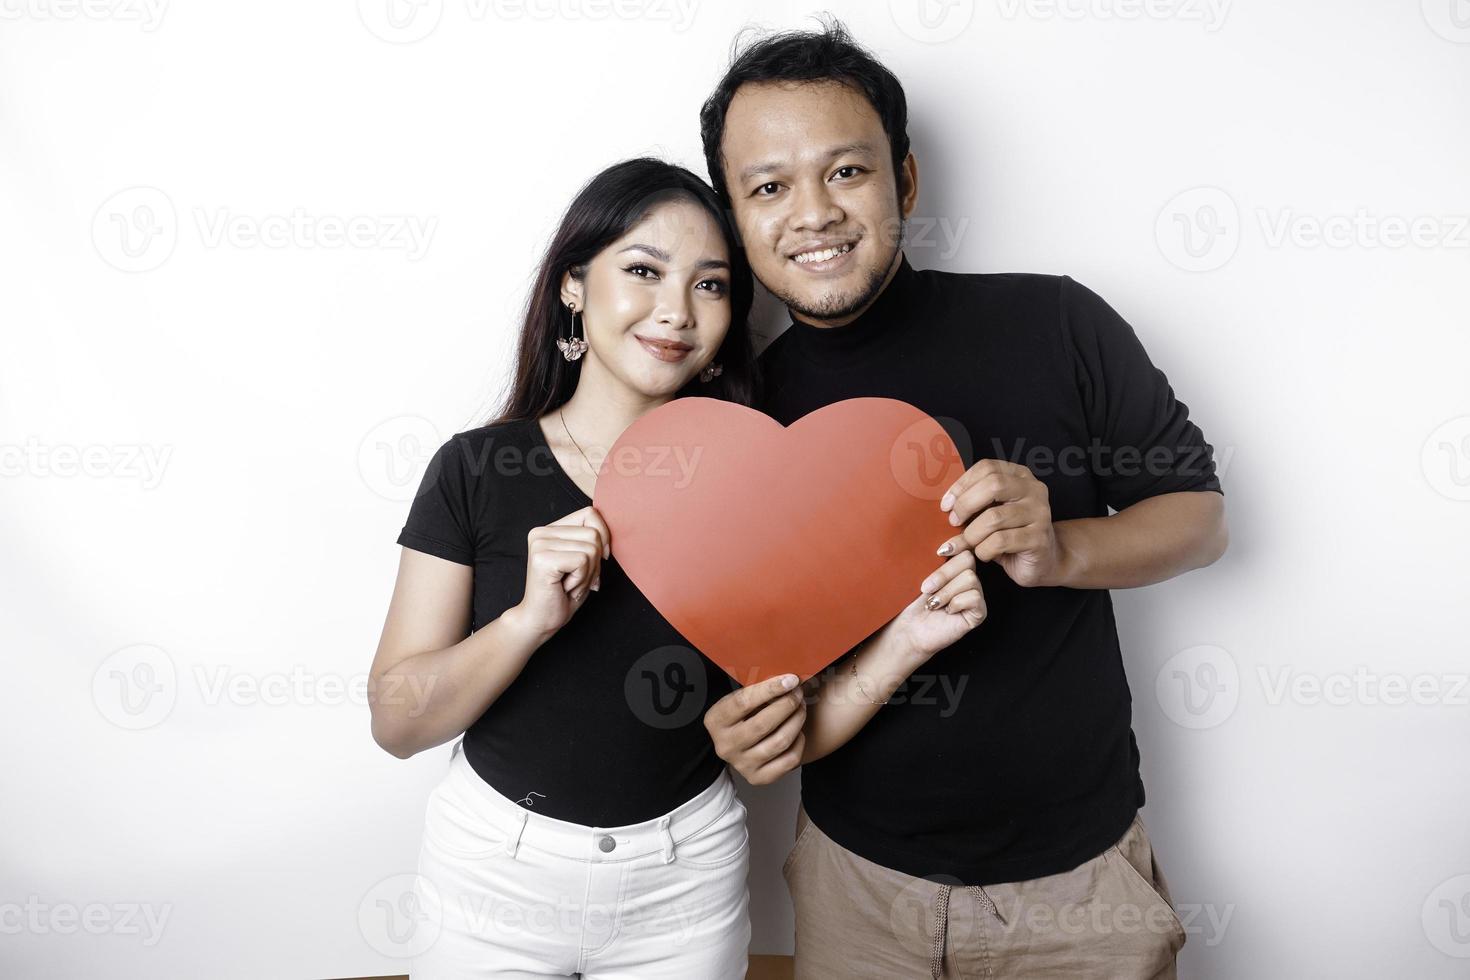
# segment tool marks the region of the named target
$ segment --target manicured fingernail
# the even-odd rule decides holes
[[[937,554],[941,556],[948,556],[952,554],[954,550],[954,546],[953,542],[946,542],[937,550]]]
[[[592,582],[591,589],[594,591],[600,591],[600,578]]]
[[[793,675],[786,675],[782,677],[781,684],[782,688],[788,690],[796,686],[797,678]]]
[[[942,511],[948,511],[951,507],[954,501],[954,497],[952,493],[946,493],[942,498],[940,502],[940,507]]]
[[[925,603],[927,610],[933,611],[939,604],[939,598],[937,595],[932,597]]]

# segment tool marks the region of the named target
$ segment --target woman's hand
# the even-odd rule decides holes
[[[987,608],[976,570],[975,554],[967,549],[947,561],[921,584],[921,594],[880,631],[880,635],[913,660],[922,662],[956,642],[985,619]]]
[[[600,587],[601,562],[610,555],[610,534],[604,521],[593,506],[587,506],[545,526],[534,528],[528,533],[528,555],[525,591],[522,600],[510,613],[522,628],[543,639],[557,632],[583,604],[589,592]]]

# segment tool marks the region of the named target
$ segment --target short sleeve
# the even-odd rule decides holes
[[[473,565],[475,560],[474,533],[471,520],[469,473],[465,458],[465,447],[457,437],[452,437],[436,451],[427,466],[397,544],[460,564]]]
[[[1092,444],[1085,453],[1106,503],[1118,511],[1151,496],[1182,491],[1223,491],[1216,472],[1213,453],[1200,428],[1189,419],[1188,405],[1177,399],[1163,371],[1154,366],[1132,327],[1098,295],[1067,276],[1061,277],[1061,323],[1064,342],[1069,345]]]

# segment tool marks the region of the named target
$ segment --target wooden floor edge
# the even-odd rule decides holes
[[[794,976],[794,958],[786,955],[752,954],[749,958],[747,980],[791,980]],[[347,978],[337,978],[337,980],[410,980],[406,974],[395,976]]]

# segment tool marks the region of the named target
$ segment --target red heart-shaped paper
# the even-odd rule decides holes
[[[687,397],[674,400],[642,416],[623,433],[600,468],[594,503],[609,525],[612,554],[656,609],[688,640],[743,686],[788,671],[806,680],[871,635],[918,596],[921,581],[942,563],[935,550],[957,532],[936,502],[965,469],[954,444],[937,421],[905,402],[884,398],[855,398],[826,406],[785,427],[756,410],[711,398]]]

